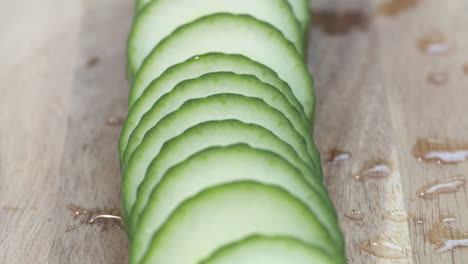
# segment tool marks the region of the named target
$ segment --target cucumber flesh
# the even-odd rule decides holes
[[[212,147],[197,153],[168,170],[154,189],[150,197],[133,238],[130,258],[132,263],[137,263],[144,253],[152,237],[177,206],[187,199],[203,190],[214,186],[237,181],[250,180],[282,187],[300,200],[317,216],[321,228],[330,231],[335,230],[335,244],[342,243],[342,239],[338,231],[339,229],[332,207],[328,207],[324,196],[317,190],[324,187],[320,184],[311,185],[305,180],[303,175],[291,164],[273,152],[255,149],[244,144],[237,144],[224,147]]]
[[[343,238],[338,225],[336,213],[322,181],[320,156],[311,135],[310,123],[313,119],[315,108],[313,82],[304,60],[304,48],[307,43],[310,17],[308,0],[259,0],[254,3],[248,0],[136,0],[137,14],[129,38],[127,52],[127,72],[132,84],[129,100],[130,113],[125,122],[119,145],[119,154],[123,173],[122,186],[124,222],[130,241],[129,263],[214,264],[311,263],[334,264],[346,263]],[[208,53],[240,56],[275,73],[267,76],[282,84],[276,85],[257,76],[259,69],[249,72],[233,67],[200,67],[195,70],[188,70],[195,60]],[[213,126],[220,124],[226,125],[221,130]]]
[[[311,184],[322,187],[318,176],[313,173],[317,170],[313,169],[300,158],[291,146],[276,136],[270,131],[258,125],[244,123],[237,120],[221,120],[219,121],[210,121],[202,123],[190,128],[182,134],[172,139],[163,145],[159,154],[151,163],[142,182],[134,181],[134,178],[129,178],[126,184],[132,185],[127,188],[127,192],[135,191],[136,200],[132,208],[130,217],[126,223],[126,229],[131,236],[136,230],[139,219],[153,189],[160,180],[166,171],[173,166],[183,161],[195,153],[207,148],[215,146],[224,146],[239,143],[246,143],[253,147],[260,149],[268,150],[276,153],[295,166]],[[327,197],[327,192],[323,188],[321,194]]]
[[[204,16],[219,13],[246,14],[268,23],[280,30],[285,37],[295,45],[297,51],[302,55],[304,51],[304,42],[302,33],[302,29],[295,16],[287,0],[234,0],[158,0],[150,3],[138,15],[135,20],[129,37],[127,53],[128,51],[129,66],[133,73],[137,72],[141,64],[154,47],[179,27]]]
[[[310,23],[310,19],[309,2],[308,0],[288,0],[288,1],[295,16],[297,21],[299,21],[301,28],[306,35],[307,31],[307,30]],[[142,10],[150,3],[156,0],[137,0],[136,9],[141,11]]]
[[[309,4],[309,0],[289,0],[289,2],[295,15],[299,22],[301,26],[302,31],[305,37],[308,35],[308,30],[310,23],[310,15]]]
[[[125,121],[120,139],[119,149],[120,159],[123,160],[123,153],[126,147],[131,133],[141,120],[141,118],[161,96],[168,92],[180,82],[189,79],[196,78],[207,73],[220,71],[254,75],[262,81],[271,85],[277,88],[285,95],[290,103],[296,108],[298,112],[303,113],[304,110],[302,106],[293,94],[287,83],[280,79],[276,73],[265,66],[240,55],[233,54],[211,53],[195,56],[184,62],[176,65],[170,68],[154,81],[150,85],[139,98],[135,97],[131,89],[129,100],[130,111]],[[313,120],[309,120],[309,124],[313,122]]]
[[[139,97],[152,81],[158,77],[171,66],[186,60],[191,57],[209,52],[219,52],[241,54],[267,66],[276,72],[280,78],[288,83],[293,93],[303,106],[306,116],[310,119],[314,112],[315,99],[312,80],[304,60],[297,52],[292,44],[283,37],[282,33],[270,25],[246,15],[214,14],[197,20],[179,28],[155,47],[145,60],[137,74],[132,89],[135,97]]]
[[[219,249],[208,258],[200,262],[200,264],[286,264],[339,264],[321,249],[310,245],[297,239],[289,237],[253,235],[249,237],[225,246]]]
[[[326,252],[335,254],[338,260],[344,253],[338,252],[324,228],[322,228],[315,215],[299,200],[283,189],[275,186],[266,185],[254,182],[236,182],[207,189],[181,204],[171,215],[154,237],[141,264],[160,263],[182,264],[191,263],[197,263],[221,246],[254,234],[288,236],[302,240],[312,245],[323,248]]]
[[[307,142],[311,149],[311,154],[316,150],[315,146],[310,146],[313,144],[310,136],[309,123],[305,115],[301,114],[291,105],[283,94],[277,88],[262,82],[255,77],[250,75],[240,75],[228,72],[214,72],[202,76],[195,79],[191,79],[181,82],[169,92],[163,95],[142,118],[131,134],[122,159],[124,168],[134,150],[141,142],[147,131],[153,127],[166,115],[180,107],[185,101],[196,98],[200,98],[216,94],[225,93],[230,93],[259,98],[263,99],[268,104],[283,113],[291,122],[295,128]]]
[[[122,181],[123,197],[123,207],[124,215],[128,217],[136,197],[133,187],[139,185],[143,179],[150,163],[158,154],[162,145],[167,141],[183,132],[194,125],[208,121],[228,119],[236,119],[248,123],[256,124],[264,127],[269,130],[292,146],[305,162],[312,165],[316,164],[309,154],[304,140],[294,128],[288,119],[280,112],[267,104],[261,99],[234,94],[217,94],[205,98],[189,100],[185,103],[177,110],[164,117],[157,125],[147,132],[140,145],[136,148],[131,157],[124,172]],[[138,184],[132,185],[125,184],[130,178]],[[320,173],[319,168],[316,172]]]

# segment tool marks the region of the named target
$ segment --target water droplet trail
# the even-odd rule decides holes
[[[436,139],[427,139],[419,138],[413,148],[413,155],[420,161],[429,162],[433,162],[441,164],[454,164],[464,162],[468,160],[468,143],[459,143],[447,140],[444,141]]]
[[[450,179],[442,180],[438,180],[422,187],[417,191],[417,197],[423,199],[432,199],[437,197],[442,194],[456,193],[460,189],[465,186],[465,179],[462,177],[455,177]]]
[[[370,254],[381,258],[390,259],[401,259],[408,258],[407,250],[400,246],[398,242],[393,239],[387,239],[382,237],[378,237],[367,241],[361,242],[359,246],[360,250],[364,251]]]
[[[350,219],[354,221],[361,221],[365,218],[365,214],[357,210],[352,210],[348,212],[344,215],[349,219]]]
[[[434,31],[426,34],[421,37],[418,41],[418,46],[421,52],[422,52],[429,55],[442,55],[447,53],[452,50],[453,46],[448,42],[447,41],[445,36],[442,32],[438,31]]]
[[[343,161],[351,158],[351,154],[348,152],[342,151],[334,148],[330,150],[329,155],[327,161],[326,159],[327,164],[331,165],[335,165]]]
[[[370,179],[379,179],[387,177],[392,173],[393,169],[393,168],[392,164],[386,161],[376,161],[359,172],[354,174],[353,177],[355,180],[359,180],[364,181]]]
[[[386,211],[384,215],[384,219],[394,222],[398,223],[402,223],[407,221],[412,218],[412,214],[409,214],[404,211]]]

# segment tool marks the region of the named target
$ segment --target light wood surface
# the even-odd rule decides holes
[[[323,26],[316,25],[310,30],[309,67],[315,78],[318,102],[315,126],[315,138],[325,160],[329,150],[335,148],[350,152],[352,157],[335,165],[324,164],[325,180],[337,208],[346,239],[349,263],[468,263],[468,249],[457,249],[443,253],[434,250],[435,246],[427,242],[428,231],[444,212],[456,215],[456,228],[468,233],[468,202],[465,189],[430,200],[415,199],[417,189],[433,181],[467,174],[468,164],[444,165],[420,162],[411,153],[417,138],[437,138],[468,142],[468,76],[462,69],[468,62],[467,1],[411,0],[410,8],[399,10],[395,16],[387,16],[376,11],[386,0],[315,0],[311,4]],[[121,127],[109,119],[118,119],[125,114],[128,86],[125,77],[125,43],[133,13],[133,1],[125,0],[73,1],[51,0],[0,1],[0,95],[0,263],[126,263],[127,243],[124,232],[116,225],[106,227],[81,223],[68,208],[71,203],[86,208],[114,208],[120,206],[120,179],[117,152],[117,142]],[[407,257],[399,260],[376,257],[360,250],[359,243],[376,237],[391,238],[403,248]],[[447,54],[439,55],[424,54],[418,47],[418,40],[429,32],[442,32],[453,47]],[[356,182],[351,176],[379,159],[390,162],[394,169],[389,177]],[[352,14],[348,20],[357,26],[328,30],[330,13]],[[415,216],[408,221],[397,223],[383,219],[384,212],[399,209]],[[427,77],[430,72],[446,73],[449,81],[443,85],[430,84]],[[363,221],[351,221],[344,214],[354,209],[366,214]],[[424,224],[415,224],[413,218],[424,218]]]

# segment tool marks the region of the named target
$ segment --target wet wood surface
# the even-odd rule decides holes
[[[314,136],[323,156],[325,180],[332,198],[336,205],[346,240],[349,263],[467,263],[468,248],[449,248],[452,244],[461,246],[468,244],[468,203],[464,180],[468,173],[466,146],[468,142],[468,35],[466,31],[468,2],[463,0],[314,0],[312,4],[315,21],[310,31],[309,68],[314,75],[318,102]],[[117,152],[117,143],[122,118],[126,112],[126,99],[129,87],[125,78],[125,43],[133,13],[133,1],[124,0],[76,1],[42,0],[25,0],[0,2],[1,25],[0,65],[0,263],[126,263],[127,243],[124,232],[118,225],[89,223],[90,211],[113,212],[120,207],[120,179]]]

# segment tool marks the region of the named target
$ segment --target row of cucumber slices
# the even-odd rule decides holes
[[[322,182],[320,157],[311,135],[315,103],[312,79],[305,63],[304,55],[309,17],[308,0],[138,0],[136,6],[135,17],[128,43],[128,74],[132,83],[129,98],[129,112],[123,126],[119,147],[122,175],[122,188],[124,223],[130,244],[129,264],[188,264],[216,264],[309,263],[338,264],[345,263],[343,240],[333,205]]]

